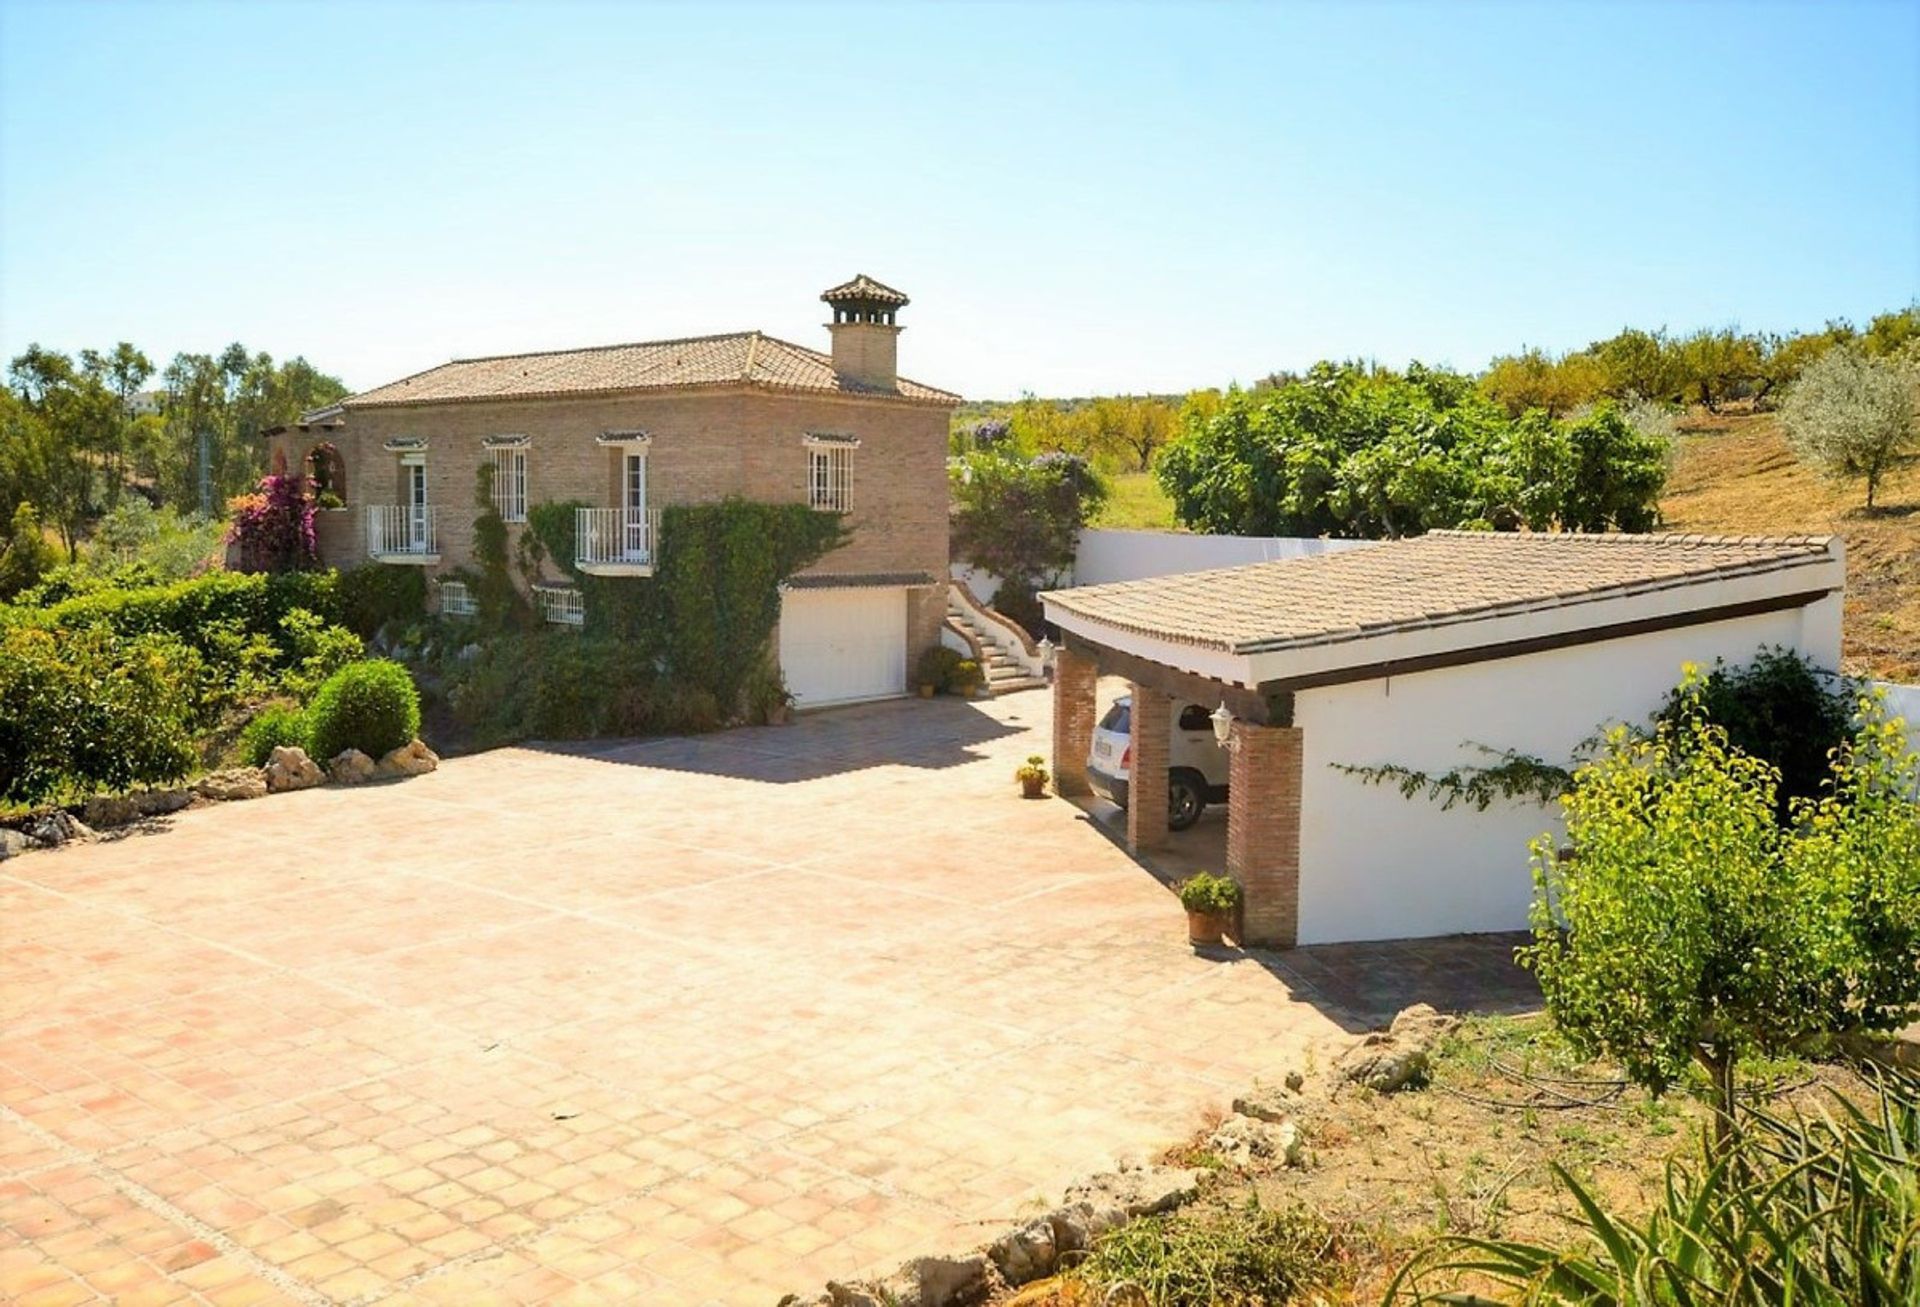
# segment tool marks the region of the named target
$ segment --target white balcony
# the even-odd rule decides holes
[[[370,505],[367,509],[368,554],[375,560],[389,563],[423,565],[435,564],[439,559],[437,535],[433,508],[428,505]]]
[[[579,508],[576,522],[576,564],[583,573],[606,576],[648,576],[653,572],[659,515],[659,510]]]

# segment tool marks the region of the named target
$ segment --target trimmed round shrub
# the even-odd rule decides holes
[[[355,662],[334,673],[320,686],[306,712],[310,752],[317,760],[326,761],[349,749],[357,749],[375,759],[415,738],[420,722],[419,694],[408,672],[398,663],[383,659]]]
[[[309,739],[305,714],[298,707],[285,703],[271,703],[262,707],[247,724],[240,737],[240,751],[248,764],[256,767],[265,765],[275,748],[283,746],[306,748]]]

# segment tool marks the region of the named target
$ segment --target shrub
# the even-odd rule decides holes
[[[347,749],[357,749],[376,759],[413,739],[418,733],[420,716],[418,692],[407,670],[398,663],[383,659],[356,662],[335,672],[318,690],[306,713],[312,753],[317,759],[330,759]]]
[[[1150,1303],[1157,1307],[1258,1307],[1295,1301],[1297,1294],[1330,1276],[1336,1264],[1330,1254],[1334,1237],[1323,1219],[1304,1209],[1271,1210],[1252,1198],[1241,1206],[1216,1211],[1150,1216],[1100,1235],[1084,1260],[1070,1271],[1067,1278],[1092,1290],[1085,1300],[1092,1303]]]
[[[567,632],[545,631],[490,640],[469,660],[453,662],[449,668],[449,700],[456,716],[482,746],[533,738],[564,739],[713,730],[727,719],[713,695],[702,688],[686,686],[661,671],[654,657],[629,641]]]
[[[417,619],[425,613],[426,579],[423,569],[370,563],[339,572],[337,577],[338,621],[365,640],[372,640],[388,624],[398,626]]]
[[[36,629],[11,629],[0,635],[0,801],[32,803],[63,793],[78,795],[174,780],[186,774],[196,761],[188,726],[199,663],[196,653],[163,636],[146,635],[123,639],[98,628],[60,636]]]
[[[1081,456],[1049,452],[1031,460],[998,450],[973,453],[956,461],[950,474],[952,555],[1005,578],[1031,584],[1037,577],[1055,574],[1073,565],[1079,533],[1107,498],[1107,487]]]
[[[961,693],[969,693],[984,683],[984,674],[978,662],[969,658],[963,658],[955,664],[948,681],[949,689]]]
[[[1915,422],[1913,367],[1895,359],[1874,357],[1852,344],[1833,347],[1807,367],[1781,404],[1781,419],[1796,454],[1823,475],[1834,480],[1864,479],[1867,509],[1873,509],[1880,479],[1897,459],[1920,444],[1920,431]]]
[[[1777,770],[1730,747],[1726,730],[1707,720],[1698,669],[1689,668],[1678,711],[1646,739],[1617,728],[1599,759],[1577,771],[1575,789],[1563,800],[1572,859],[1561,859],[1550,836],[1535,842],[1534,942],[1518,955],[1539,977],[1550,1014],[1578,1052],[1614,1058],[1633,1081],[1660,1094],[1697,1061],[1713,1080],[1721,1139],[1733,1129],[1735,1066],[1743,1055],[1795,1052],[1837,1034],[1897,1027],[1912,1019],[1920,999],[1920,806],[1920,763],[1907,748],[1904,729],[1874,698],[1862,699],[1858,731],[1833,764],[1832,791],[1818,802],[1795,800],[1787,827],[1776,823]]]
[[[282,678],[285,689],[297,698],[307,698],[335,672],[363,657],[366,651],[361,637],[344,627],[327,625],[320,617],[305,609],[293,609],[281,620],[283,656],[290,665]]]
[[[1849,738],[1854,698],[1851,682],[1822,671],[1796,652],[1778,647],[1760,651],[1748,665],[1730,669],[1720,662],[1698,687],[1698,705],[1708,721],[1724,729],[1731,747],[1774,766],[1780,774],[1775,812],[1784,823],[1795,799],[1816,799],[1831,778],[1831,757]],[[1693,692],[1683,687],[1672,692],[1655,719],[1678,723],[1694,702]]]
[[[295,705],[283,701],[266,704],[258,710],[243,730],[240,739],[240,750],[249,766],[263,766],[275,748],[282,746],[307,748],[309,740],[305,714]]]
[[[55,566],[58,555],[53,546],[45,539],[38,516],[31,504],[23,501],[15,508],[8,539],[0,544],[0,601],[4,601],[40,583],[43,576]]]
[[[1202,872],[1183,880],[1176,889],[1184,909],[1190,912],[1219,916],[1230,915],[1236,910],[1240,900],[1240,885],[1231,877]]]
[[[1035,585],[1023,579],[1016,578],[1003,581],[992,602],[995,611],[1022,627],[1031,638],[1038,639],[1045,633],[1044,611]]]
[[[276,572],[311,569],[318,564],[313,501],[302,476],[270,475],[262,479],[255,491],[232,500],[228,540],[236,546],[243,566],[250,571]]]
[[[943,644],[935,644],[927,647],[918,658],[916,668],[917,684],[931,686],[935,692],[945,692],[951,685],[957,668],[965,659],[963,655]]]

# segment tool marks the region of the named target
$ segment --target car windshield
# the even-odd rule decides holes
[[[1100,724],[1100,729],[1117,733],[1128,733],[1130,729],[1130,704],[1117,702],[1110,707]]]

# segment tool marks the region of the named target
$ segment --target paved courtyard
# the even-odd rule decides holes
[[[1196,957],[1174,898],[1077,807],[1015,798],[1013,766],[1046,746],[1048,696],[1031,692],[985,703],[903,702],[825,713],[793,726],[599,748],[511,749],[448,762],[433,776],[357,790],[318,790],[181,814],[165,830],[0,863],[0,1299],[11,1303],[756,1302],[894,1265],[913,1252],[974,1244],[1084,1173],[1173,1143],[1242,1085],[1299,1064],[1306,1049],[1412,999],[1511,1001],[1498,942]]]

